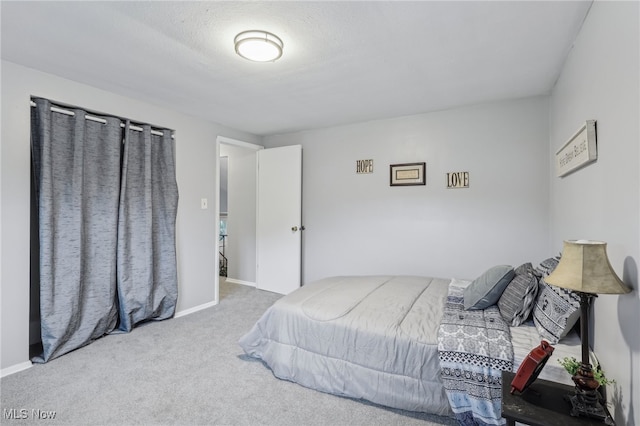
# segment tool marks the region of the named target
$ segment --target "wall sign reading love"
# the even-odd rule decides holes
[[[469,172],[448,172],[447,175],[447,188],[469,188]]]

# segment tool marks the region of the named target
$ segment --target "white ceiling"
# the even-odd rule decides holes
[[[550,92],[590,6],[591,1],[428,1],[270,2],[210,1],[46,2],[1,1],[2,59],[259,135],[269,135],[427,112],[476,103],[546,94]],[[274,63],[253,63],[234,54],[233,39],[238,32],[258,28],[277,34],[284,42],[284,56]]]

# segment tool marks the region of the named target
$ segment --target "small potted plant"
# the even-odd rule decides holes
[[[562,359],[558,359],[558,361],[565,369],[568,373],[572,376],[576,375],[582,363],[577,361],[575,357],[565,357]],[[611,380],[607,379],[604,373],[599,364],[595,364],[592,370],[594,379],[598,382],[600,386],[604,386],[615,383],[615,380]]]
[[[607,379],[599,364],[596,362],[586,378],[581,368],[582,362],[577,361],[575,357],[565,357],[562,359],[558,359],[558,361],[572,377],[572,379],[576,385],[576,388],[581,388],[590,387],[598,393],[601,404],[606,404],[606,385],[615,383],[615,380]]]

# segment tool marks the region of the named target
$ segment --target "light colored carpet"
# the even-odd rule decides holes
[[[308,389],[293,383],[277,379],[263,363],[245,356],[237,343],[267,308],[281,296],[240,285],[221,282],[221,302],[216,306],[180,318],[144,325],[127,334],[106,336],[85,347],[44,364],[36,364],[32,368],[3,378],[0,383],[1,424],[142,425],[448,425],[456,425],[454,419],[391,409],[361,401],[338,397]],[[39,411],[41,416],[55,411],[55,418],[47,420],[37,419]]]

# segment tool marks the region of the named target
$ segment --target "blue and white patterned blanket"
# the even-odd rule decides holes
[[[502,318],[496,304],[484,310],[464,311],[463,290],[467,283],[450,283],[444,314],[438,332],[438,347],[441,369],[441,377],[453,412],[461,425],[501,425],[506,422],[501,416],[501,370],[513,371],[513,350],[509,327]]]

